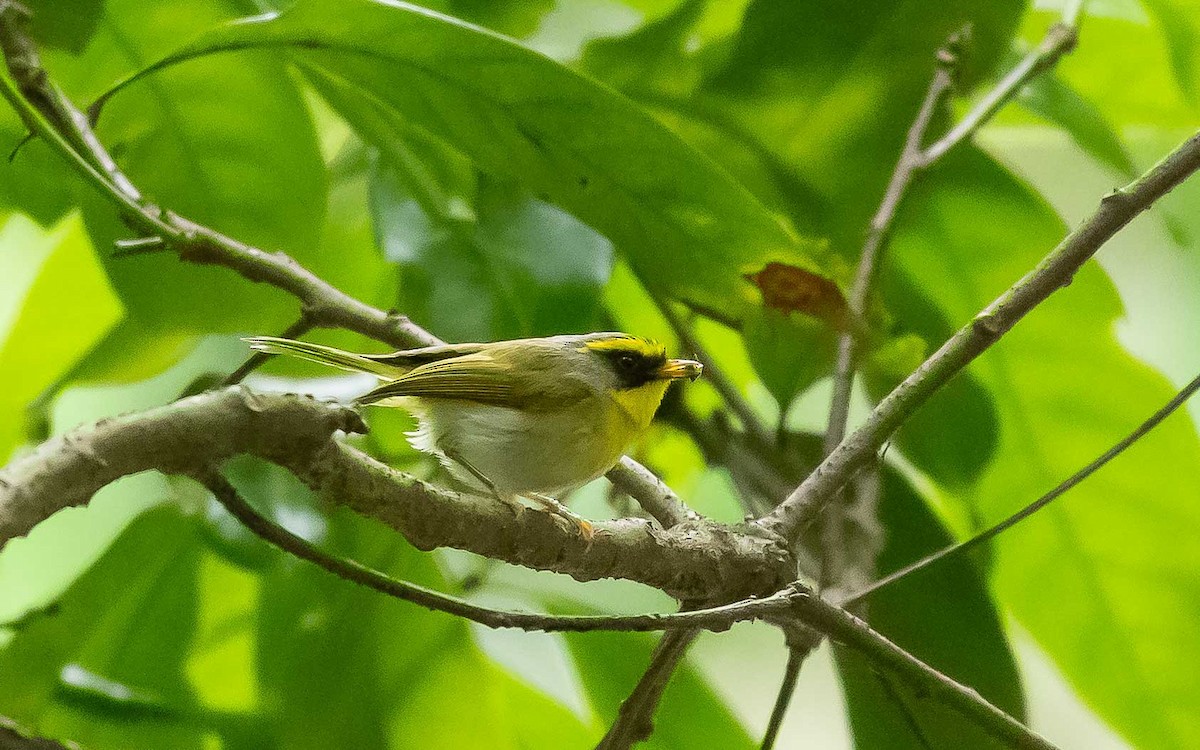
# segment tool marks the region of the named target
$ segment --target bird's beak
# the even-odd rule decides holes
[[[679,379],[686,378],[694,381],[701,375],[703,367],[701,363],[693,360],[681,359],[669,359],[657,372],[659,379]]]

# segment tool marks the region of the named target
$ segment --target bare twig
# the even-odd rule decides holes
[[[763,527],[793,540],[816,516],[859,467],[871,459],[896,428],[946,382],[997,341],[1029,312],[1060,288],[1069,284],[1077,270],[1114,234],[1200,168],[1200,133],[1189,138],[1139,179],[1105,196],[1096,212],[1070,234],[1030,272],[961,329],[880,402],[863,425],[846,439],[784,502],[760,521]]]
[[[773,750],[796,688],[801,667],[813,649],[817,646],[821,639],[810,631],[792,631],[795,635],[789,635],[788,654],[780,687],[760,746],[761,750]]]
[[[1037,512],[1085,480],[1147,434],[1190,399],[1200,388],[1200,376],[1197,376],[1148,419],[1098,457],[1033,502],[1001,521],[966,540],[939,550],[878,580],[867,587],[842,601],[841,606],[848,607],[863,601],[877,591],[951,556],[959,556],[991,539]]]
[[[852,316],[862,319],[887,237],[899,206],[914,176],[923,166],[921,148],[925,135],[939,104],[952,87],[959,54],[969,30],[965,29],[953,34],[937,55],[937,68],[916,116],[908,131],[903,148],[881,202],[869,225],[848,302]],[[825,440],[825,453],[830,453],[844,438],[849,408],[858,338],[850,331],[841,334],[834,378],[834,387]]]
[[[235,370],[222,380],[220,387],[227,387],[241,383],[249,374],[264,364],[270,359],[271,355],[256,351],[250,356]],[[278,335],[282,338],[295,339],[307,334],[314,327],[305,315],[301,314],[297,321]]]
[[[920,156],[923,166],[927,166],[938,160],[957,145],[970,137],[987,122],[1027,84],[1042,73],[1054,67],[1061,58],[1075,47],[1078,37],[1077,25],[1083,3],[1077,0],[1068,4],[1059,21],[1051,26],[1038,46],[1028,54],[993,87],[981,99],[962,119],[943,136],[926,148]]]
[[[795,613],[799,621],[823,633],[832,640],[860,653],[877,668],[885,669],[920,694],[927,695],[960,713],[989,734],[1015,750],[1054,750],[1054,746],[969,688],[932,668],[870,628],[865,622],[845,610],[830,604],[811,592],[794,585],[803,594],[795,598]]]
[[[687,649],[699,634],[698,629],[672,631],[663,636],[653,653],[649,666],[628,698],[621,704],[617,719],[596,747],[596,750],[628,750],[638,743],[650,737],[653,731],[653,716],[671,676],[683,657]]]
[[[905,143],[880,205],[870,223],[859,261],[849,300],[850,311],[858,320],[863,318],[888,237],[898,209],[915,177],[936,163],[955,146],[969,138],[1019,92],[1022,86],[1053,66],[1077,44],[1077,24],[1083,0],[1073,0],[1064,11],[1062,18],[1048,30],[1041,43],[984,95],[976,105],[943,136],[927,147],[922,146],[935,110],[952,87],[956,65],[970,28],[965,28],[952,36],[938,53],[938,66],[922,104],[907,134]],[[844,332],[839,340],[825,443],[825,454],[831,453],[845,438],[859,343],[851,332]],[[840,585],[845,575],[845,556],[838,552],[848,547],[844,541],[846,520],[837,498],[824,518],[822,584]]]

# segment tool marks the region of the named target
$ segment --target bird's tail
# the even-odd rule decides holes
[[[363,372],[387,379],[397,378],[405,369],[373,360],[369,357],[322,345],[283,338],[261,336],[244,338],[252,349],[269,354],[284,354],[354,372]]]

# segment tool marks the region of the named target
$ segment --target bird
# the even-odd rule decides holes
[[[607,472],[648,427],[672,381],[699,378],[703,368],[697,360],[668,358],[665,347],[651,340],[617,331],[474,343],[437,345],[382,354],[361,354],[292,339],[262,336],[245,338],[251,348],[262,353],[287,355],[379,378],[381,384],[356,400],[358,406],[404,407],[417,419],[417,428],[406,435],[413,448],[435,456],[454,477],[472,489],[523,510],[522,497],[571,522],[589,540],[594,532],[590,523],[562,506],[560,498]]]

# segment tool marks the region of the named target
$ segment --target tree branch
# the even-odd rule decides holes
[[[683,657],[687,649],[699,634],[699,629],[673,631],[664,635],[652,655],[650,664],[630,695],[621,705],[616,720],[596,747],[596,750],[628,750],[638,743],[649,738],[653,731],[653,717],[666,686]]]
[[[396,471],[333,437],[336,432],[365,432],[360,416],[348,408],[291,395],[261,395],[238,387],[187,398],[163,407],[82,427],[52,440],[0,471],[0,543],[21,535],[59,509],[87,502],[95,491],[122,476],[148,470],[191,475],[237,454],[251,454],[283,466],[328,498],[393,527],[421,549],[450,546],[511,563],[569,574],[581,580],[615,577],[643,582],[680,599],[722,603],[778,591],[794,576],[786,549],[773,537],[708,521],[688,521],[665,531],[640,518],[596,523],[596,535],[589,543],[557,517],[533,510],[517,513],[494,499],[447,491]]]
[[[765,598],[744,600],[721,606],[673,613],[628,615],[564,616],[491,609],[416,584],[398,580],[353,561],[334,556],[269,520],[254,509],[228,480],[215,469],[198,470],[195,476],[231,514],[257,535],[286,552],[313,563],[342,578],[392,597],[413,603],[431,610],[458,616],[491,628],[513,628],[529,631],[563,632],[620,631],[640,632],[685,629],[724,630],[736,622],[781,616],[790,608],[791,594],[787,589]]]
[[[794,600],[794,611],[799,621],[827,635],[830,639],[859,652],[876,667],[886,669],[920,694],[927,695],[958,712],[1009,747],[1022,750],[1055,750],[1053,745],[983,698],[978,692],[959,683],[922,662],[872,629],[863,621],[852,614],[825,601],[808,590],[804,590]]]
[[[1061,287],[1068,285],[1076,272],[1112,236],[1200,167],[1200,133],[1192,136],[1141,177],[1129,185],[1105,196],[1096,212],[1069,235],[1031,271],[960,330],[880,402],[863,425],[845,440],[782,504],[760,521],[762,526],[792,540],[816,517],[830,498],[847,482],[851,475],[871,457],[901,423],[946,382],[997,341],[1023,317]]]
[[[993,87],[981,99],[950,131],[929,146],[920,155],[920,167],[927,167],[935,162],[960,143],[969,138],[1015,96],[1028,83],[1042,73],[1054,67],[1063,56],[1073,50],[1078,40],[1078,19],[1083,4],[1081,0],[1075,0],[1068,3],[1059,21],[1051,26],[1038,46],[1028,54]]]
[[[937,54],[938,66],[918,113],[908,131],[903,148],[880,205],[870,223],[848,302],[852,315],[863,320],[876,275],[899,207],[914,179],[923,171],[931,167],[954,147],[971,136],[1017,94],[1025,84],[1056,65],[1060,58],[1074,48],[1077,41],[1076,27],[1082,1],[1074,0],[1064,11],[1060,21],[1050,27],[1040,44],[988,91],[972,109],[943,136],[926,148],[922,145],[936,109],[951,89],[961,49],[969,34],[969,26],[952,35]],[[824,445],[826,454],[831,453],[845,437],[859,345],[858,338],[846,331],[839,340],[830,408]],[[835,509],[841,503],[827,514],[822,537],[825,541],[823,559],[822,582],[837,586],[843,584],[846,563],[835,550],[859,549],[843,543],[845,517]],[[873,567],[864,574],[873,575]]]
[[[34,736],[7,717],[0,716],[0,750],[79,750],[79,746],[74,743],[64,743],[54,740]]]
[[[896,571],[880,579],[839,603],[844,607],[850,607],[864,600],[877,591],[951,556],[959,556],[974,548],[979,546],[1037,512],[1085,480],[1147,434],[1192,397],[1200,388],[1200,376],[1197,376],[1148,419],[1098,457],[1033,502],[1001,521],[966,540],[946,547]]]
[[[0,74],[0,91],[33,133],[45,141],[111,203],[130,227],[144,235],[139,242],[160,238],[162,243],[142,249],[174,250],[183,261],[204,265],[221,265],[256,283],[265,283],[289,293],[301,303],[301,317],[312,327],[346,328],[400,349],[434,345],[444,343],[401,314],[379,310],[348,295],[309,271],[284,252],[266,252],[175,214],[144,203],[138,190],[124,174],[93,132],[88,119],[52,83],[42,66],[36,48],[23,29],[27,14],[11,0],[0,0],[0,47],[15,83]],[[614,484],[636,500],[661,496],[662,481],[644,481],[648,469],[636,472],[617,472]],[[627,457],[621,462],[627,466],[634,462]],[[64,130],[74,137],[65,139]]]

